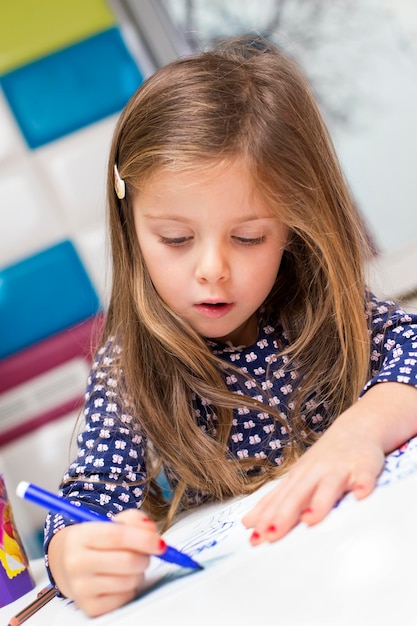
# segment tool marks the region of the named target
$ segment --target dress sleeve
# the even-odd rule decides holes
[[[376,384],[383,382],[400,382],[417,386],[417,316],[406,312],[396,302],[386,301],[378,301],[373,295],[369,301],[367,314],[370,321],[370,330],[372,341],[370,360],[371,376],[360,395],[362,395]]]
[[[129,404],[120,389],[119,377],[114,375],[113,361],[116,354],[121,349],[110,339],[107,344],[99,350],[88,379],[81,431],[77,438],[78,452],[75,460],[69,467],[63,478],[59,493],[61,497],[77,502],[110,518],[124,509],[140,508],[147,475],[146,466],[146,442],[141,433],[139,423],[128,411]],[[46,564],[50,576],[47,554],[49,543],[54,534],[74,522],[62,515],[49,513],[46,519],[44,530],[44,549]]]

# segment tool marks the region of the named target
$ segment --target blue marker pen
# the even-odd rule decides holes
[[[106,522],[111,522],[112,520],[85,507],[76,505],[65,499],[27,482],[20,482],[17,487],[16,492],[18,496],[42,507],[55,512],[68,515],[71,519],[77,522],[99,521]],[[191,557],[168,545],[166,550],[163,554],[155,555],[158,558],[185,568],[200,569],[204,569],[202,565],[193,560]]]

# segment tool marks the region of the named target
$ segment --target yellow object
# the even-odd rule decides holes
[[[27,567],[27,563],[25,557],[22,552],[19,544],[13,537],[6,536],[4,544],[4,549],[0,548],[0,563],[3,567],[7,575],[10,579],[24,571]]]
[[[7,499],[7,494],[3,477],[0,475],[0,562],[7,574],[8,578],[12,578],[25,570],[28,566],[28,562],[25,551],[16,528],[10,504]]]
[[[66,47],[115,25],[117,21],[104,0],[0,0],[0,74],[4,73]]]

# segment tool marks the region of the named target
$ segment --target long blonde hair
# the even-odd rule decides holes
[[[366,295],[363,268],[366,239],[327,131],[305,77],[296,64],[270,42],[241,38],[224,42],[218,48],[178,60],[157,71],[140,88],[124,109],[116,128],[110,154],[108,174],[109,219],[113,262],[113,283],[104,336],[115,335],[123,348],[117,367],[122,367],[124,385],[143,429],[152,444],[155,474],[164,462],[179,479],[168,516],[169,520],[181,502],[187,486],[220,498],[252,491],[262,482],[285,470],[318,436],[307,429],[301,410],[308,397],[316,391],[329,407],[329,423],[355,401],[369,374],[369,335],[364,311]],[[133,223],[132,197],[161,170],[203,169],[237,158],[244,159],[259,192],[291,232],[275,284],[266,304],[289,335],[289,368],[295,361],[303,376],[302,389],[298,389],[290,419],[292,432],[280,470],[265,463],[264,472],[252,478],[244,467],[260,463],[254,458],[245,463],[230,458],[227,448],[234,408],[243,405],[274,413],[262,403],[227,392],[219,363],[200,336],[164,304],[154,288],[141,255]],[[196,424],[193,409],[193,397],[207,398],[218,417],[218,429],[214,436],[205,435]],[[144,503],[156,518],[166,517],[168,508],[152,476]],[[126,184],[126,197],[119,201],[114,191],[114,162]]]

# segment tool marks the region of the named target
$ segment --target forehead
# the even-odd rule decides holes
[[[243,159],[224,159],[222,160],[209,160],[183,165],[174,163],[157,169],[139,185],[134,194],[135,197],[173,195],[177,193],[192,194],[214,192],[223,188],[234,189],[249,197],[256,194],[256,187],[251,169]]]
[[[142,185],[141,189],[136,192],[134,199],[134,210],[156,215],[174,214],[179,207],[183,211],[195,213],[197,207],[200,212],[206,209],[212,211],[222,210],[226,214],[240,212],[246,215],[252,214],[254,218],[258,216],[274,216],[268,204],[257,191],[250,171],[247,165],[242,160],[216,161],[183,169],[162,168]]]

